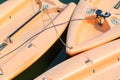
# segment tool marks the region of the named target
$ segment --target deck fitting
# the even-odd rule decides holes
[[[34,45],[32,44],[30,44],[29,43],[28,48],[30,48]]]
[[[12,37],[9,37],[7,38],[8,42],[13,43],[13,41]]]
[[[13,17],[9,16],[9,20],[10,19]]]
[[[89,63],[91,61],[89,59],[85,61],[85,63]]]
[[[117,60],[120,61],[120,58],[118,56]]]
[[[0,67],[0,76],[3,75],[3,71]]]
[[[43,77],[42,80],[53,80],[47,77]]]
[[[94,74],[96,72],[94,68],[93,71]]]

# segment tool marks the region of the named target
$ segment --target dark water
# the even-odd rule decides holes
[[[19,75],[12,80],[32,80],[47,70],[51,68],[56,65],[65,60],[70,56],[66,55],[65,48],[65,47],[61,42],[59,39],[46,53],[45,55],[44,55],[32,65],[27,69]],[[75,2],[77,4],[79,0],[59,0],[62,2],[67,4],[71,2]],[[66,40],[66,37],[67,29],[66,30],[61,37],[65,43]],[[0,0],[0,4],[6,1],[8,0]]]
[[[75,2],[77,4],[79,0],[60,0],[61,2],[66,3]],[[0,4],[6,1],[8,0],[0,0]]]
[[[8,0],[0,0],[0,4],[1,4],[4,2]]]
[[[79,1],[80,0],[59,0],[64,3],[68,3],[73,2],[77,4]]]

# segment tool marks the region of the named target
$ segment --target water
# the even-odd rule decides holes
[[[59,0],[64,3],[68,3],[73,2],[78,3],[79,0]],[[0,4],[6,1],[8,0],[0,0]]]
[[[68,3],[73,2],[77,4],[79,1],[80,0],[59,0],[64,3]]]
[[[0,0],[0,4],[1,4],[4,2],[8,0]]]
[[[51,68],[56,65],[65,60],[70,56],[66,55],[65,49],[65,45],[64,47],[63,45],[60,41],[59,39],[50,50],[45,53],[47,54],[44,55],[32,65],[22,73],[13,79],[14,80],[32,80],[36,77],[43,73],[45,71]],[[79,0],[59,0],[64,3],[68,3],[73,2],[78,3]],[[67,29],[66,30],[62,36],[61,36],[64,42],[66,41],[66,37]],[[0,0],[0,4],[5,1],[7,0]],[[51,56],[53,57],[48,57]],[[42,64],[42,68],[41,66]]]

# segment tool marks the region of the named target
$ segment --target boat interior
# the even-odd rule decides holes
[[[86,1],[82,0],[82,1],[77,7],[74,14],[73,13],[73,17],[68,29],[67,40],[67,44],[72,48],[68,48],[67,46],[67,53],[72,56],[72,55],[88,50],[103,44],[113,40],[119,37],[120,33],[116,30],[119,30],[120,22],[120,17],[119,13],[120,9],[118,6],[119,6],[120,2],[119,0],[111,1],[108,5],[104,5],[108,2],[106,1],[99,0],[94,0],[90,2],[89,1],[89,0]],[[113,35],[115,36],[110,36]],[[80,14],[82,15],[79,15]]]

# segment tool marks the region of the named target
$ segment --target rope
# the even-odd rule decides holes
[[[14,49],[2,56],[0,58],[1,59],[6,56],[15,51],[21,47],[26,43],[32,39],[37,36],[43,32],[56,26],[62,25],[71,21],[83,20],[87,19],[85,18],[81,19],[75,19],[68,21],[66,21],[62,23],[51,26],[46,28],[32,36],[20,45]],[[96,19],[94,18],[86,18],[89,19]],[[67,44],[64,45],[69,46]]]
[[[31,6],[34,13],[35,13],[39,12],[41,8],[42,4],[42,2],[37,0],[31,0]],[[37,12],[35,10],[34,5],[34,1],[37,3],[35,4],[39,6],[39,7]]]
[[[56,32],[59,37],[59,39],[62,43],[62,44],[70,49],[72,49],[72,47],[68,46],[69,45],[65,43],[60,36],[57,30],[53,21],[50,23],[52,23]],[[49,14],[48,15],[49,12],[47,10],[46,14],[47,14],[49,18],[51,18]]]

